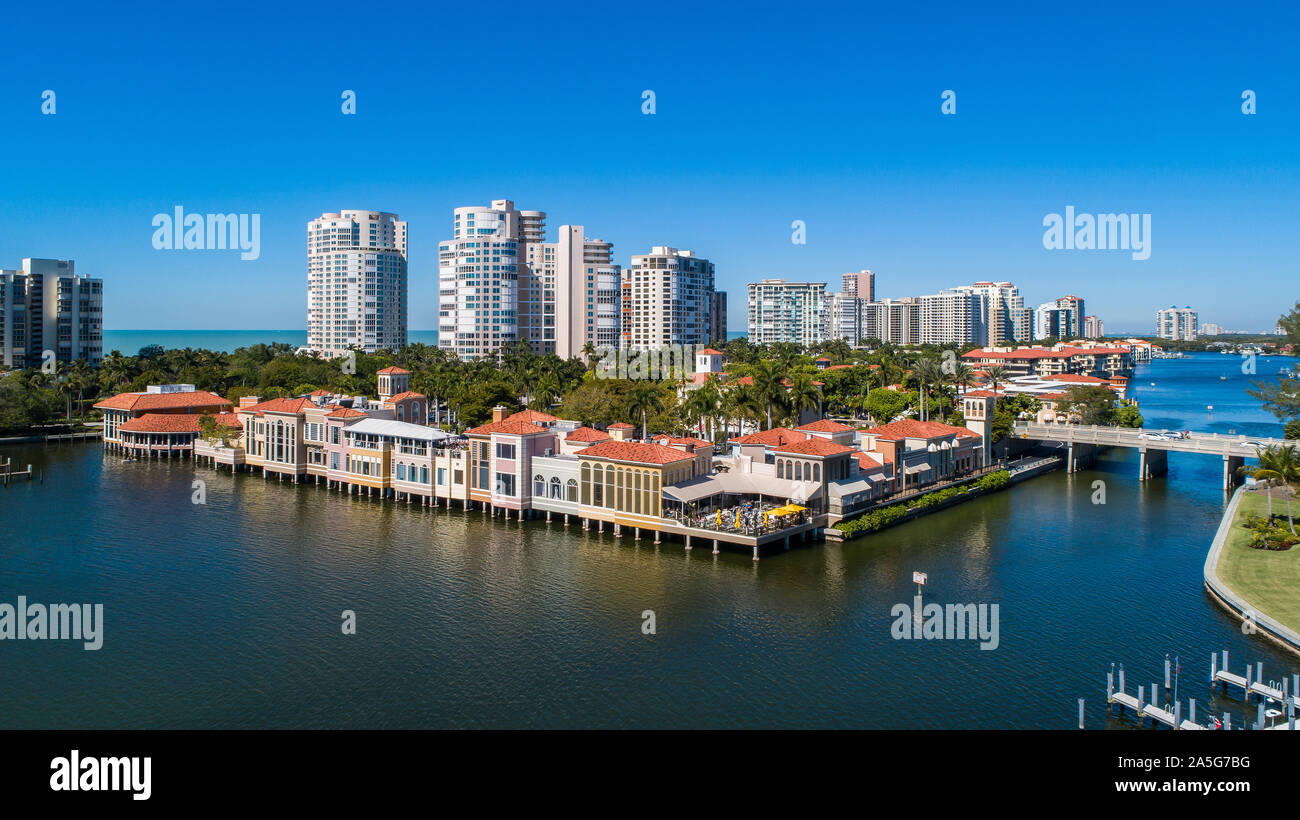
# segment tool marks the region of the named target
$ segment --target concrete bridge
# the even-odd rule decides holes
[[[1075,472],[1093,463],[1099,447],[1126,447],[1138,450],[1140,455],[1140,479],[1145,480],[1167,473],[1167,455],[1169,451],[1219,455],[1223,460],[1223,488],[1230,489],[1240,481],[1237,472],[1247,458],[1255,458],[1257,450],[1286,443],[1297,444],[1282,439],[1192,432],[1185,438],[1156,438],[1152,436],[1171,435],[1164,431],[1083,425],[1016,422],[1011,435],[1022,439],[1063,443],[1067,448],[1066,471]]]

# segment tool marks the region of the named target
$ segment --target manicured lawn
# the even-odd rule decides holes
[[[1296,631],[1300,631],[1300,544],[1285,551],[1254,550],[1248,546],[1249,534],[1239,523],[1249,513],[1267,516],[1266,499],[1262,493],[1244,491],[1242,500],[1218,562],[1217,574],[1224,583],[1258,610]],[[1273,508],[1275,516],[1280,514],[1284,526],[1286,506],[1280,490],[1274,490]],[[1300,532],[1300,499],[1292,498],[1292,509]]]

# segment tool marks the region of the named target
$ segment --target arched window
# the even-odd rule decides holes
[[[785,479],[785,474],[784,469],[785,463],[783,460],[777,461],[777,477],[780,479]]]
[[[643,471],[639,470],[635,472],[635,477],[634,512],[638,514],[642,513],[642,481]]]
[[[604,475],[605,497],[605,507],[612,509],[616,507],[615,484],[615,471],[612,465],[605,469]]]
[[[534,476],[534,496],[540,497],[544,497],[546,485],[544,477],[540,474]]]
[[[567,500],[573,502],[577,501],[578,489],[578,482],[574,479],[569,479],[567,483]]]
[[[813,463],[813,481],[819,482],[821,479],[821,471],[819,463]]]
[[[581,468],[582,488],[582,504],[589,505],[592,503],[591,496],[591,490],[592,482],[590,465],[584,463]]]
[[[554,499],[560,499],[562,496],[562,488],[560,479],[557,477],[552,477],[550,484],[550,497]],[[569,480],[571,484],[577,484],[573,480]]]
[[[797,481],[803,481],[803,462],[795,462],[795,472],[794,476]]]

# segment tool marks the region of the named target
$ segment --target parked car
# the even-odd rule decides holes
[[[1141,439],[1166,441],[1171,440],[1171,436],[1164,433],[1150,432],[1144,432],[1137,436]]]

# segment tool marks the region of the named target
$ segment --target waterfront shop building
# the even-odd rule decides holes
[[[896,493],[920,489],[937,482],[962,478],[984,467],[983,437],[970,429],[937,422],[907,419],[859,431],[863,451],[881,453],[892,463],[893,484],[892,492]]]
[[[231,407],[231,402],[215,394],[197,390],[191,384],[170,384],[166,385],[151,385],[143,392],[121,393],[93,405],[102,412],[104,417],[103,440],[106,449],[125,452],[129,441],[132,453],[144,448],[143,454],[160,457],[183,456],[191,453],[198,430],[198,415],[226,413]],[[195,416],[190,422],[165,422],[157,418],[132,424],[123,435],[123,427],[133,420],[139,420],[146,416]]]

